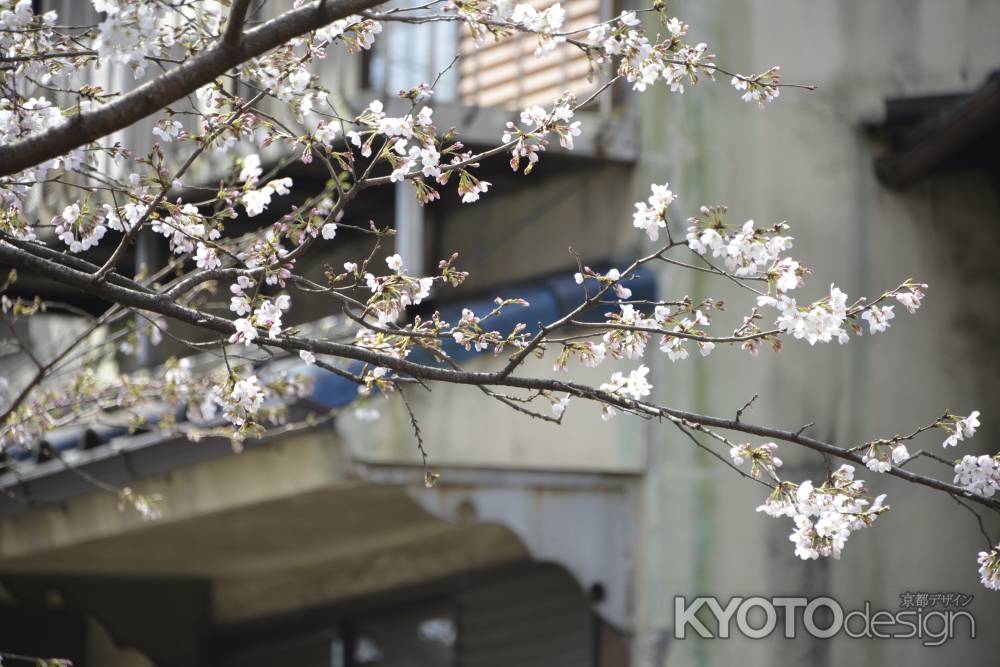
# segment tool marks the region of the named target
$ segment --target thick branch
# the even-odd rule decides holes
[[[280,16],[242,34],[242,38],[233,43],[223,40],[164,74],[148,82],[95,111],[75,115],[62,124],[35,135],[0,146],[0,176],[7,176],[42,163],[129,126],[188,95],[222,75],[228,70],[302,35],[332,22],[381,4],[385,0],[321,0],[300,8],[285,12]]]
[[[235,44],[240,40],[248,9],[250,4],[250,0],[235,0],[232,4],[223,37],[223,42],[229,44]]]

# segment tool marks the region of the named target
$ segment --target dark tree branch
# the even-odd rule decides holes
[[[951,497],[962,507],[972,513],[977,521],[979,530],[985,540],[987,545],[986,548],[988,550],[992,549],[994,542],[986,530],[982,516],[979,512],[964,502],[954,495]]]
[[[306,350],[384,367],[415,378],[457,384],[510,387],[533,390],[555,391],[617,407],[622,410],[646,416],[675,418],[702,425],[791,443],[859,465],[865,465],[860,454],[796,432],[694,413],[632,400],[615,393],[604,391],[582,384],[551,379],[515,376],[506,369],[494,372],[461,371],[416,363],[354,345],[288,335],[273,337],[260,334],[256,344],[294,351]],[[109,283],[93,283],[90,274],[42,259],[4,242],[0,242],[0,261],[21,270],[52,279],[122,305],[158,313],[205,329],[228,335],[236,331],[232,320],[181,305],[162,294],[142,292]],[[894,466],[887,474],[959,497],[1000,512],[1000,500],[976,495],[956,485]]]
[[[231,7],[224,34],[222,39],[224,43],[231,45],[238,43],[242,34],[248,9],[250,4],[250,0],[234,0]]]

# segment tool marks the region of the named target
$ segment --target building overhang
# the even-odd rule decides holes
[[[212,624],[238,624],[355,600],[459,576],[531,561],[556,561],[573,575],[582,590],[591,592],[594,609],[616,628],[628,627],[634,535],[635,475],[620,474],[440,467],[441,480],[434,489],[425,488],[421,466],[361,463],[352,459],[344,440],[329,428],[257,444],[237,456],[211,459],[131,482],[137,493],[163,495],[162,519],[144,522],[136,513],[118,509],[115,494],[94,492],[0,519],[0,583],[6,576],[199,580],[210,587]]]
[[[1000,161],[1000,70],[989,76],[980,88],[971,93],[890,99],[886,103],[886,115],[882,122],[871,128],[872,135],[886,143],[887,151],[875,160],[875,171],[880,181],[889,188],[903,189],[926,176],[959,169],[972,168],[997,169]]]
[[[366,483],[353,469],[333,431],[271,442],[235,457],[208,461],[133,483],[138,492],[163,494],[163,518],[147,523],[134,513],[118,511],[114,494],[91,493],[60,505],[50,505],[0,520],[0,572],[11,575],[185,579],[208,581],[212,591],[212,617],[214,623],[233,623],[372,594],[466,572],[531,559],[527,549],[509,528],[493,523],[457,525],[433,516],[412,499],[402,486]]]

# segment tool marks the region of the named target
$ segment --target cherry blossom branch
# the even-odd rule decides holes
[[[515,22],[498,20],[475,20],[474,24],[495,28],[502,31],[512,31],[552,38],[564,38],[565,43],[573,46],[588,54],[594,51],[600,51],[600,48],[588,42],[570,37],[595,28],[610,25],[620,21],[620,15],[611,19],[569,31],[545,31],[533,30]],[[458,23],[469,23],[470,19],[460,16],[443,14],[410,16],[404,15],[394,15],[395,12],[423,9],[422,8],[397,8],[388,12],[376,12],[369,10],[361,13],[364,17],[383,22],[396,22],[414,25],[443,22]],[[755,83],[757,78],[728,70],[713,63],[706,63],[700,66],[707,71],[720,73],[748,83]],[[780,81],[766,85],[776,88],[792,88],[810,91],[815,91],[818,87],[814,84],[791,83]],[[642,9],[631,10],[632,14],[662,12],[661,8],[653,7]],[[663,63],[685,66],[691,64],[684,60],[664,58]]]
[[[446,173],[470,167],[478,166],[481,161],[502,154],[506,153],[519,143],[518,138],[496,146],[455,163],[440,165],[440,172]],[[575,113],[605,91],[622,77],[617,75],[597,89],[583,101],[571,107]],[[363,189],[392,184],[392,176],[363,178],[359,183]],[[407,173],[403,177],[408,180],[413,180],[421,175],[420,169]]]
[[[108,273],[114,269],[125,250],[135,239],[142,230],[145,224],[165,198],[171,186],[172,181],[179,179],[184,176],[215,138],[221,134],[231,123],[240,118],[243,114],[263,97],[263,93],[259,93],[250,100],[232,112],[227,119],[216,128],[211,133],[186,160],[178,170],[174,173],[173,178],[163,184],[157,196],[149,205],[144,213],[129,229],[104,265],[95,273],[93,279],[98,282],[104,280]]]
[[[621,275],[619,279],[609,281],[600,288],[595,294],[588,296],[577,306],[560,318],[546,325],[541,325],[539,331],[528,344],[515,355],[511,359],[501,372],[503,376],[509,375],[514,370],[537,348],[542,344],[547,336],[554,331],[570,323],[575,323],[574,318],[591,306],[599,301],[602,296],[619,284],[623,278],[630,275],[639,267],[658,258],[665,252],[679,243],[672,241],[661,249],[647,256],[634,261]]]
[[[768,488],[774,489],[774,485],[770,484],[765,481],[751,475],[734,464],[724,456],[720,454],[697,439],[685,426],[685,422],[680,419],[670,419],[671,423],[696,446],[718,460],[726,466],[732,469],[745,478],[758,483]]]
[[[342,219],[350,203],[365,189],[411,180],[419,205],[437,200],[450,178],[463,202],[474,202],[492,186],[476,173],[482,161],[509,152],[511,169],[528,174],[555,138],[568,151],[581,131],[575,113],[623,78],[638,92],[661,82],[675,93],[724,72],[745,101],[762,105],[777,98],[782,87],[814,88],[782,82],[778,67],[748,77],[721,69],[704,43],[685,43],[688,26],[655,3],[664,33],[651,36],[633,10],[587,28],[587,42],[564,28],[566,12],[558,3],[542,10],[532,4],[448,3],[446,15],[417,14],[443,3],[432,0],[419,7],[370,12],[374,0],[318,0],[248,30],[251,0],[153,5],[153,20],[142,21],[134,4],[76,36],[57,32],[55,12],[37,16],[23,1],[3,19],[26,33],[7,37],[0,75],[14,123],[1,129],[0,175],[20,174],[0,184],[0,262],[111,303],[104,325],[133,314],[135,319],[88,346],[80,339],[50,367],[40,361],[15,329],[12,336],[39,372],[4,415],[0,443],[31,448],[53,426],[118,414],[141,420],[144,404],[162,395],[173,408],[187,404],[189,436],[221,435],[240,448],[244,439],[265,436],[264,423],[282,421],[288,404],[276,399],[306,396],[306,383],[279,370],[273,380],[251,369],[288,352],[355,383],[361,396],[400,391],[431,483],[423,435],[403,385],[439,382],[472,386],[515,411],[559,424],[572,398],[599,405],[606,420],[619,411],[653,421],[670,421],[687,439],[736,470],[774,489],[762,508],[772,516],[795,516],[796,554],[807,558],[840,554],[824,524],[848,533],[870,523],[888,507],[868,494],[849,464],[834,470],[832,459],[853,463],[946,493],[976,516],[988,541],[978,509],[1000,510],[1000,456],[965,456],[954,462],[954,483],[914,472],[906,463],[923,455],[951,468],[951,462],[923,450],[910,457],[903,443],[937,426],[949,432],[945,448],[972,436],[979,426],[978,411],[964,417],[948,413],[928,427],[846,448],[796,432],[743,422],[752,398],[730,420],[649,402],[648,366],[613,373],[600,387],[525,372],[527,358],[558,351],[554,371],[565,370],[570,358],[595,368],[607,357],[641,359],[653,333],[670,361],[686,359],[694,341],[703,356],[723,342],[756,354],[763,340],[779,351],[784,339],[845,343],[854,335],[884,332],[895,315],[892,299],[915,313],[927,286],[909,280],[869,303],[832,286],[827,296],[801,307],[794,294],[812,271],[784,253],[793,246],[783,222],[766,229],[727,223],[725,206],[704,206],[688,223],[685,241],[674,241],[667,211],[676,198],[667,184],[651,186],[651,197],[636,204],[631,223],[654,243],[665,233],[669,245],[620,271],[595,272],[577,258],[584,299],[530,333],[522,321],[509,333],[489,330],[503,310],[525,300],[505,298],[485,315],[464,309],[457,323],[405,313],[427,301],[435,284],[458,286],[468,275],[451,256],[433,276],[407,275],[399,254],[387,257],[388,275],[371,267],[388,233],[370,222],[373,239],[368,256],[337,269],[324,264],[325,285],[296,273],[296,263],[343,228],[365,230]],[[497,146],[473,156],[451,131],[441,134],[432,122],[433,107],[418,104],[434,93],[425,82],[398,94],[411,106],[403,117],[391,117],[377,99],[352,119],[344,118],[327,96],[332,116],[313,109],[327,91],[306,66],[337,41],[349,52],[372,47],[383,21],[423,22],[464,21],[476,38],[526,33],[537,35],[539,56],[566,44],[583,51],[593,74],[611,77],[580,103],[569,91],[546,107],[532,105],[508,123]],[[633,301],[627,282],[638,266],[654,260],[723,277],[756,295],[755,305],[728,337],[704,332],[721,300]],[[144,333],[174,338],[186,350],[208,351],[218,363],[193,369],[191,357],[166,360],[160,377],[140,374],[99,381],[76,360],[96,358]],[[175,205],[165,195],[212,144],[226,149],[250,139],[285,145],[287,157],[264,169],[257,153],[238,159],[239,178],[221,177],[218,189],[192,186]],[[320,161],[329,179],[318,194],[298,200],[289,213],[253,232],[229,237],[239,205],[251,219],[293,188],[283,166]],[[124,277],[115,270],[126,249],[147,226],[169,238],[171,281]],[[828,477],[816,485],[779,480],[775,443],[731,442],[729,433],[744,433],[786,442],[821,454]],[[164,73],[128,93],[103,92],[82,69],[93,62],[88,48],[142,76],[150,63]],[[302,332],[281,322],[297,293],[328,294],[339,308],[335,326]],[[163,108],[153,133],[163,141],[143,159],[118,143],[102,147],[92,142]],[[505,355],[497,371],[469,371],[444,352],[448,338],[465,348]],[[61,188],[77,197],[47,224],[25,210]],[[98,244],[108,229],[124,233],[106,261],[98,267],[78,256]],[[202,142],[173,175],[165,168],[163,143]],[[984,585],[1000,589],[1000,546],[980,555]],[[132,173],[128,181],[105,174],[100,159],[146,166],[152,177]],[[40,311],[43,303],[3,295],[2,308],[20,318]],[[287,123],[281,112],[241,115],[265,97],[296,115]],[[190,325],[209,340],[190,340],[166,330],[166,318]],[[258,93],[248,103],[219,88],[227,81],[244,82]],[[599,304],[617,306],[604,322],[584,322],[583,311]],[[666,250],[683,244],[701,258],[691,264],[665,256]],[[232,295],[227,312],[213,283],[229,279]],[[700,433],[728,446],[732,463],[701,441]],[[36,242],[36,232],[67,244],[66,253]],[[166,106],[196,91],[190,112]],[[184,128],[188,118],[210,127],[207,138]],[[72,372],[70,385],[53,390],[46,380]],[[145,500],[122,491],[122,499],[146,514]],[[773,330],[761,330],[767,308],[776,311]],[[431,361],[410,361],[416,349],[430,355]],[[163,431],[180,432],[169,413]],[[74,96],[76,106],[60,107],[64,95]],[[749,476],[737,467],[750,460]],[[185,276],[187,261],[198,268]]]
[[[937,427],[951,414],[947,410],[942,416],[933,422],[919,427],[910,433],[905,435],[897,434],[889,438],[878,438],[853,447],[849,451],[853,452],[874,446],[883,445],[893,445],[901,442],[913,440],[921,434]]]
[[[364,362],[425,380],[474,385],[493,385],[564,393],[651,417],[674,417],[705,426],[745,433],[795,444],[851,462],[864,465],[864,459],[858,454],[800,433],[728,419],[709,416],[633,400],[611,392],[576,383],[542,378],[522,377],[502,372],[463,372],[415,363],[354,345],[341,344],[292,336],[259,336],[258,344],[294,351],[306,350]],[[25,271],[36,271],[40,274],[83,289],[92,289],[97,295],[122,304],[154,312],[227,335],[234,333],[236,328],[232,321],[177,304],[163,297],[134,291],[108,283],[93,286],[88,275],[63,266],[54,266],[0,241],[0,260]],[[893,466],[887,473],[905,480],[957,496],[995,510],[1000,510],[1000,500],[976,495],[958,486]]]
[[[188,95],[222,75],[228,70],[283,44],[292,39],[369,8],[382,4],[385,0],[318,0],[305,6],[285,12],[280,16],[245,32],[236,43],[222,41],[192,57],[176,67],[94,111],[79,113],[58,126],[0,146],[0,176],[7,176],[55,158],[79,147],[125,128]]]

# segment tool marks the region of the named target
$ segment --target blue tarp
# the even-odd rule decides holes
[[[559,319],[581,303],[585,297],[584,286],[576,284],[571,271],[518,285],[498,289],[490,296],[455,304],[445,304],[439,310],[444,321],[454,324],[459,320],[463,309],[468,308],[480,317],[492,311],[497,297],[525,299],[529,305],[524,307],[514,305],[506,307],[497,315],[483,323],[485,329],[498,331],[504,335],[510,334],[518,323],[526,323],[528,333],[538,332],[540,323],[547,324]],[[350,380],[314,366],[302,369],[315,378],[315,387],[311,398],[313,402],[328,408],[343,407],[357,398],[357,385]],[[657,291],[655,277],[650,269],[640,269],[631,280],[621,282],[632,291],[631,300],[655,300]],[[451,340],[443,342],[444,351],[456,361],[493,353],[468,350]],[[604,321],[604,314],[615,309],[611,304],[596,304],[580,315],[580,321]],[[415,350],[409,359],[419,363],[434,363],[433,357],[421,350]],[[363,364],[353,362],[347,368],[356,373],[363,369]],[[588,280],[588,288],[592,294],[597,283]],[[595,271],[606,272],[610,267],[595,267]]]

